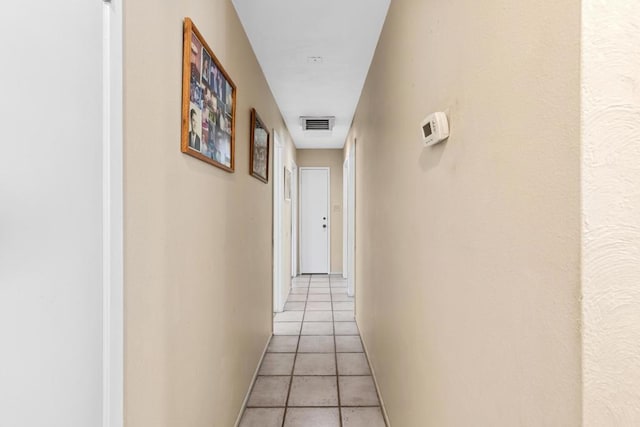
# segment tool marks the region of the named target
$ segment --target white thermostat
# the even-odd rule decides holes
[[[437,112],[432,114],[431,114],[424,119],[421,124],[421,130],[424,146],[431,146],[441,142],[449,137],[449,128],[447,116],[444,112]]]

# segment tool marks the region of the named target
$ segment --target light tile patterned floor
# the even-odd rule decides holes
[[[345,280],[338,276],[314,275],[297,277],[293,281],[293,288],[283,313],[277,313],[274,317],[274,333],[249,399],[239,427],[386,427],[380,405],[354,316],[354,298],[347,296]]]

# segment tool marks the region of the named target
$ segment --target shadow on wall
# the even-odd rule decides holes
[[[419,160],[420,169],[424,172],[428,171],[437,167],[441,160],[447,147],[448,141],[447,139],[446,141],[430,147],[423,147]]]

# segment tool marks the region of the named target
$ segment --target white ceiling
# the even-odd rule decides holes
[[[232,0],[297,148],[343,148],[390,2],[390,0]],[[302,131],[299,116],[335,116],[335,127],[331,133],[324,132]],[[322,57],[322,63],[311,63],[309,57]]]

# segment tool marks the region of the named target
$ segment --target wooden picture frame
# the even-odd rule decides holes
[[[181,151],[185,153],[229,172],[234,172],[235,166],[236,86],[190,18],[185,18],[183,37],[183,83]]]
[[[255,109],[251,108],[250,133],[250,174],[264,183],[268,183],[269,162],[270,148],[270,135],[268,129],[257,113]]]
[[[287,201],[291,201],[291,185],[292,173],[290,169],[286,167],[285,166],[284,175],[284,200]]]

